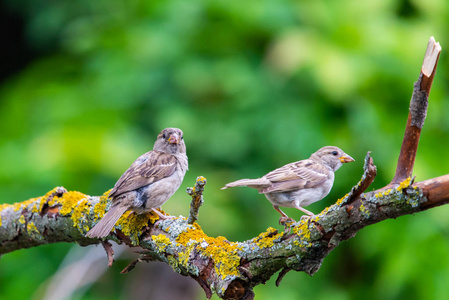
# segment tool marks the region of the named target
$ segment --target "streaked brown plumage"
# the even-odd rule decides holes
[[[313,153],[310,158],[300,161],[288,164],[269,173],[258,179],[244,179],[226,184],[222,189],[240,186],[245,186],[257,189],[260,193],[265,194],[266,198],[272,203],[274,209],[282,215],[282,219],[288,219],[287,215],[278,207],[294,207],[313,217],[314,214],[303,208],[327,196],[333,186],[334,178],[334,172],[340,168],[343,163],[351,162],[355,160],[337,147],[331,146],[326,146]]]
[[[174,194],[181,184],[188,167],[188,163],[185,144],[183,138],[183,133],[180,129],[174,128],[166,128],[159,134],[152,150],[140,156],[120,178],[111,191],[108,197],[112,199],[112,204],[110,209],[100,221],[85,236],[101,238],[107,236],[121,215],[128,210],[132,210],[139,214],[153,210],[162,219],[168,218],[155,209],[162,205]]]

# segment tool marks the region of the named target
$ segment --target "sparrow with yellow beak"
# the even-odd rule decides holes
[[[245,186],[257,189],[261,194],[265,194],[266,198],[272,203],[274,209],[278,211],[282,216],[279,222],[284,222],[289,218],[278,206],[296,208],[313,217],[313,213],[303,208],[322,199],[329,194],[334,182],[334,172],[340,168],[342,164],[354,161],[354,159],[339,148],[334,146],[327,146],[320,149],[314,153],[307,159],[285,165],[257,179],[244,179],[226,184],[222,189],[226,189],[232,187]]]
[[[120,178],[108,196],[112,199],[112,204],[110,209],[100,221],[85,236],[93,238],[95,237],[102,238],[108,235],[119,218],[128,210],[132,210],[138,214],[153,211],[162,219],[169,218],[155,209],[160,208],[177,190],[181,184],[188,167],[188,160],[186,154],[186,147],[183,138],[183,132],[177,128],[166,128],[159,134],[152,150],[140,156]]]

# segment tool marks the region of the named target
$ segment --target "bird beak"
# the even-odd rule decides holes
[[[347,163],[352,162],[355,160],[352,157],[346,154],[342,156],[338,159],[343,163]]]
[[[180,139],[177,134],[174,134],[170,135],[170,136],[168,140],[169,143],[174,144],[178,144],[180,141]]]

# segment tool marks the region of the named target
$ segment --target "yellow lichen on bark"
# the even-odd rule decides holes
[[[76,209],[81,199],[86,199],[88,196],[84,194],[77,191],[69,191],[65,193],[60,197],[56,196],[55,195],[51,201],[49,201],[48,205],[51,206],[61,205],[59,212],[62,215],[67,215],[72,213],[74,209]]]
[[[0,204],[0,226],[2,226],[2,221],[1,212],[5,209],[11,206],[10,204]]]
[[[169,246],[172,244],[170,240],[167,236],[163,234],[158,234],[160,235],[153,235],[151,236],[154,243],[158,252],[164,252],[167,246]]]
[[[364,217],[368,217],[370,216],[370,212],[364,205],[362,201],[361,204],[359,208],[360,211]]]
[[[31,211],[34,212],[39,212],[43,204],[41,205],[40,206],[39,200],[41,200],[41,197],[37,198],[32,198],[28,200],[22,202],[16,203],[13,204],[15,212],[16,211],[18,211],[22,209],[27,208]]]
[[[49,196],[54,193],[56,192],[57,188],[54,188],[41,197],[32,198],[22,202],[18,202],[13,204],[0,204],[0,212],[8,208],[12,208],[15,212],[20,211],[26,208],[28,212],[37,213],[41,212],[43,206],[46,202]],[[1,215],[0,216],[0,226],[2,226],[2,222]]]
[[[55,195],[48,203],[49,206],[60,206],[59,213],[64,216],[70,215],[75,228],[76,227],[81,231],[87,232],[89,230],[89,226],[85,223],[88,223],[88,216],[90,208],[90,204],[88,200],[88,196],[80,192],[76,191],[68,191],[60,197]]]
[[[339,206],[344,203],[346,199],[349,195],[349,193],[347,194],[341,198],[336,201],[335,205],[338,206]]]
[[[273,246],[275,241],[281,238],[284,234],[284,232],[278,233],[276,229],[269,227],[266,231],[261,233],[258,237],[254,238],[253,241],[259,248],[268,248]]]
[[[141,214],[137,214],[131,211],[127,211],[119,219],[116,224],[125,235],[129,236],[133,244],[138,244],[139,240],[139,236],[141,233],[143,228],[147,226],[149,221],[152,217],[153,212]]]
[[[223,279],[229,276],[239,276],[240,274],[237,268],[240,263],[240,258],[237,251],[241,250],[239,245],[236,243],[228,241],[225,237],[220,236],[216,238],[210,237],[205,234],[197,223],[193,223],[193,228],[188,229],[177,237],[176,242],[186,248],[185,253],[180,254],[180,259],[182,255],[183,263],[188,263],[188,259],[192,251],[195,250],[201,255],[205,257],[211,258],[214,263],[214,269],[217,275]]]
[[[107,190],[101,197],[100,195],[100,199],[98,203],[94,205],[94,221],[96,221],[104,217],[106,208],[108,203],[108,197],[111,190]]]
[[[300,246],[304,247],[309,247],[312,245],[311,240],[311,233],[310,231],[308,222],[304,220],[305,221],[301,221],[298,225],[293,227],[293,233],[300,237],[300,241],[296,242],[295,240],[294,244]]]
[[[18,220],[20,224],[25,224],[25,219],[24,215],[22,215],[18,218],[20,219]]]
[[[41,233],[37,228],[33,222],[29,222],[27,225],[26,229],[28,234],[32,239],[36,240],[40,240],[40,241],[44,240],[44,239]]]
[[[411,178],[409,176],[406,180],[402,181],[396,189],[398,191],[400,191],[410,186],[411,182]]]

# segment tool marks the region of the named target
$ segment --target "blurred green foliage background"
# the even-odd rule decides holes
[[[223,235],[233,242],[252,238],[270,226],[281,229],[277,223],[279,216],[264,197],[252,189],[219,190],[225,183],[239,179],[258,177],[284,164],[306,158],[323,145],[336,145],[355,158],[357,162],[346,165],[337,172],[334,188],[326,199],[307,208],[317,213],[346,193],[360,179],[365,153],[371,151],[379,173],[370,190],[385,186],[393,176],[405,126],[413,83],[417,79],[428,39],[433,35],[444,47],[431,93],[427,120],[422,135],[415,167],[416,181],[449,173],[449,93],[448,88],[449,4],[446,0],[300,1],[287,0],[237,1],[233,0],[97,1],[6,0],[1,2],[2,24],[2,79],[0,89],[0,194],[3,202],[13,203],[44,194],[56,185],[98,196],[113,186],[116,180],[140,154],[150,150],[159,131],[170,125],[184,130],[190,168],[180,189],[163,208],[171,214],[188,216],[189,199],[184,188],[193,185],[197,176],[202,175],[208,179],[199,221],[206,233],[213,236]],[[326,258],[320,271],[312,277],[302,273],[289,272],[278,289],[273,278],[263,286],[255,287],[256,299],[449,299],[449,205],[414,215],[385,221],[362,230],[356,237],[342,244]],[[68,244],[59,244],[18,251],[4,256],[0,260],[0,299],[42,299],[49,282],[70,249],[76,248],[87,253],[88,249]],[[143,271],[120,276],[119,271],[137,255],[128,254],[103,274],[97,282],[78,290],[70,299],[129,299],[135,283],[142,281],[151,288],[153,281]],[[287,214],[299,220],[301,212],[286,208]],[[144,293],[135,293],[132,299],[155,299]],[[196,290],[194,299],[204,299],[204,292]],[[153,269],[160,266],[154,263],[136,268]]]

